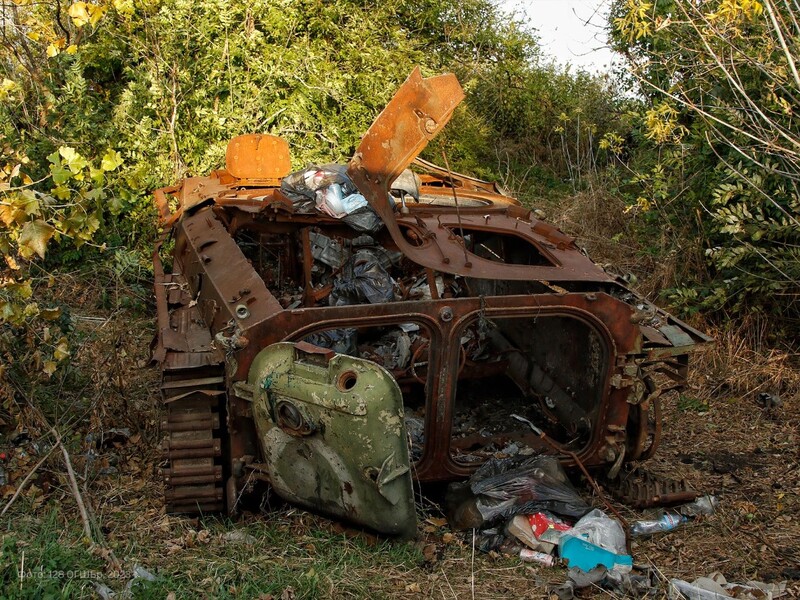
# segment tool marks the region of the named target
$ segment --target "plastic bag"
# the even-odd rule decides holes
[[[594,509],[582,517],[573,527],[570,534],[575,537],[580,537],[597,546],[618,554],[623,554],[627,552],[625,532],[618,521],[608,516],[600,509]]]
[[[382,335],[377,341],[363,344],[359,349],[360,356],[377,363],[391,371],[406,368],[411,358],[411,337],[400,328],[395,328]]]
[[[381,229],[383,222],[371,206],[366,205],[356,209],[340,219],[355,230],[370,233],[374,233]]]
[[[381,265],[379,259],[367,250],[359,250],[344,267],[339,278],[334,281],[333,288],[330,296],[332,305],[337,306],[368,303],[373,304],[377,303],[390,302],[394,300],[394,282],[387,272]]]
[[[562,558],[568,561],[571,571],[576,568],[584,573],[588,573],[601,566],[615,573],[625,573],[630,572],[632,565],[632,558],[627,552],[625,532],[619,522],[609,517],[602,510],[595,509],[585,515],[573,526],[572,530],[562,536],[560,544]]]
[[[407,408],[404,415],[404,422],[406,429],[409,446],[409,455],[412,462],[418,461],[422,455],[424,447],[424,420],[416,415]]]
[[[343,197],[355,193],[357,189],[347,174],[347,165],[328,164],[321,166],[311,165],[305,169],[294,172],[284,177],[281,183],[281,191],[294,202],[302,202],[308,200],[314,201],[316,197],[316,192],[333,184],[339,184]]]
[[[364,196],[356,193],[345,195],[340,184],[335,183],[315,192],[315,200],[317,209],[334,218],[340,219],[355,211],[369,205]]]
[[[515,457],[502,460],[490,460],[473,474],[466,484],[451,484],[447,495],[448,517],[454,529],[463,529],[477,527],[519,514],[529,514],[545,510],[569,517],[577,518],[588,512],[590,508],[572,487],[557,459],[551,456]]]

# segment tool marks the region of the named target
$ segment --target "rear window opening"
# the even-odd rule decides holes
[[[519,417],[531,422],[553,439],[576,452],[588,443],[597,419],[605,380],[608,352],[601,338],[589,325],[573,317],[509,317],[476,319],[462,329],[458,379],[454,398],[451,454],[456,461],[464,463],[482,462],[490,458],[541,453],[541,440]]]
[[[527,240],[514,234],[450,226],[450,230],[453,235],[463,236],[464,242],[467,250],[481,258],[495,262],[506,264],[534,266],[555,266],[554,262],[550,259],[536,246]]]

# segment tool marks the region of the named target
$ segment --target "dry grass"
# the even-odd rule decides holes
[[[74,276],[79,295],[62,286],[56,292],[76,317],[77,341],[72,363],[80,373],[81,389],[60,389],[60,427],[68,434],[77,471],[106,543],[123,563],[127,574],[137,563],[159,575],[158,581],[140,588],[136,597],[235,597],[267,599],[365,597],[420,598],[546,598],[545,584],[563,582],[565,571],[524,564],[513,558],[473,554],[470,534],[452,534],[429,508],[422,517],[417,541],[397,544],[347,530],[325,519],[285,505],[232,523],[225,519],[185,519],[164,515],[159,474],[157,371],[145,367],[153,323],[147,312],[119,308],[116,300],[107,308],[108,286]],[[700,491],[718,494],[722,502],[718,513],[666,534],[634,542],[635,561],[657,567],[664,577],[694,578],[718,569],[731,581],[792,579],[788,592],[800,598],[800,467],[798,423],[800,419],[800,373],[795,356],[785,350],[758,347],[757,323],[745,329],[713,331],[718,343],[693,363],[691,389],[665,405],[665,438],[657,456],[646,465],[649,471],[689,480]],[[108,563],[86,548],[57,457],[48,461],[34,480],[36,488],[22,497],[0,524],[6,572],[10,597],[37,597],[43,594],[29,579],[17,591],[14,573],[23,550],[29,564],[50,560],[64,568],[69,565],[108,573]],[[86,463],[87,435],[114,427],[130,427],[134,436],[126,443],[102,450],[96,461]],[[27,463],[15,449],[13,476],[19,482],[35,461],[33,446],[26,445]],[[78,580],[59,588],[65,597],[92,597],[91,581]],[[755,397],[761,391],[782,394],[783,406],[766,410],[756,404]],[[617,597],[605,591],[590,588],[580,593],[585,598]],[[227,539],[230,531],[243,531],[253,539],[238,543]],[[122,589],[126,580],[106,579],[113,589]],[[98,468],[115,466],[118,472],[102,476]],[[44,434],[29,426],[34,443]],[[641,515],[624,508],[630,520]],[[126,290],[109,290],[118,298]]]
[[[689,273],[702,273],[706,267],[701,248],[682,246],[680,239],[668,227],[652,228],[659,232],[652,239],[642,240],[641,235],[635,233],[637,213],[627,211],[628,207],[622,197],[609,193],[602,184],[583,192],[559,199],[557,204],[546,209],[554,224],[577,239],[579,245],[586,248],[593,259],[618,275],[634,275],[637,281],[634,286],[641,293],[653,301],[663,289],[674,287]]]

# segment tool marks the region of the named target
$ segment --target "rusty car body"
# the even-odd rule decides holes
[[[431,138],[441,130],[464,95],[454,75],[424,78],[415,70],[369,129],[347,168],[347,175],[366,200],[378,225],[368,231],[294,200],[284,186],[291,169],[287,142],[271,135],[240,135],[228,145],[225,169],[154,192],[166,234],[174,242],[169,273],[163,268],[160,246],[154,254],[158,331],[153,353],[163,372],[165,484],[169,512],[235,511],[265,483],[283,498],[388,534],[409,534],[416,528],[412,483],[464,479],[490,456],[553,452],[519,417],[529,420],[565,451],[559,456],[565,466],[579,462],[616,473],[624,463],[646,459],[656,450],[661,434],[660,396],[685,384],[689,353],[709,339],[639,296],[593,262],[570,238],[493,185],[415,159]],[[392,192],[393,183],[415,162],[417,197]],[[389,293],[377,299],[369,290],[388,284]]]

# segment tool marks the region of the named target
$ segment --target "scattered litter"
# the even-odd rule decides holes
[[[319,232],[312,231],[308,233],[311,246],[311,253],[314,259],[332,268],[337,269],[342,267],[346,262],[348,255],[346,250],[339,241],[333,239]]]
[[[497,527],[486,529],[477,533],[474,546],[482,552],[487,553],[493,551],[501,552],[501,546],[507,541],[506,537]],[[519,550],[522,549],[520,545]]]
[[[530,549],[542,553],[550,554],[555,547],[555,543],[540,540],[534,533],[527,515],[517,515],[508,521],[506,528],[506,532],[517,539],[524,544]]]
[[[590,508],[570,484],[558,460],[551,456],[516,457],[500,460],[492,459],[478,469],[466,483],[453,483],[448,488],[446,502],[448,517],[451,527],[458,530],[481,527],[519,514],[530,514],[544,510],[575,518],[584,515]]]
[[[313,166],[293,173],[282,179],[281,192],[290,199],[295,210],[300,213],[311,213],[315,210],[341,220],[357,231],[374,232],[382,228],[382,221],[359,192],[347,173],[347,165],[328,164],[321,167]]]
[[[109,587],[104,584],[94,581],[94,587],[95,591],[99,597],[103,600],[113,600],[116,596],[115,592]]]
[[[408,365],[411,357],[411,340],[408,334],[399,328],[394,328],[379,338],[377,342],[359,348],[359,354],[361,358],[367,359],[382,365],[388,370],[403,369]]]
[[[538,512],[528,517],[533,532],[537,539],[557,544],[561,536],[572,529],[571,525],[551,514],[547,512]]]
[[[157,580],[156,576],[143,567],[139,565],[135,565],[133,569],[133,579],[143,579],[151,582]]]
[[[714,514],[719,503],[719,499],[715,496],[711,495],[706,495],[698,498],[692,502],[681,506],[677,509],[680,514],[688,517],[705,516],[709,516]]]
[[[636,536],[642,536],[651,535],[655,533],[669,531],[676,528],[689,519],[686,516],[672,513],[665,513],[659,519],[649,520],[640,520],[632,523],[630,529],[631,535]]]
[[[774,408],[780,408],[783,404],[782,399],[776,394],[762,392],[757,395],[757,403],[764,408],[768,410]]]
[[[317,192],[335,184],[339,186],[343,194],[349,195],[358,191],[346,173],[346,165],[329,164],[322,166],[316,166],[312,165],[303,170],[292,173],[282,179],[281,190],[293,203],[295,208],[298,212],[307,212],[316,207]]]
[[[128,598],[132,597],[134,586],[140,585],[142,581],[156,581],[157,577],[140,565],[133,566],[133,576],[125,586],[125,589],[122,593],[122,598]]]
[[[690,600],[722,600],[728,598],[735,598],[743,600],[770,600],[786,595],[786,581],[775,584],[770,584],[754,581],[749,581],[744,584],[728,583],[724,576],[717,571],[705,577],[699,577],[691,583],[678,579],[670,580],[669,594],[672,599],[684,597]]]
[[[94,445],[98,448],[109,448],[118,446],[127,442],[131,437],[131,431],[127,428],[113,428],[97,433],[91,432],[86,437],[87,444]]]
[[[22,430],[14,433],[10,435],[9,440],[14,446],[19,446],[24,444],[30,441],[31,437],[27,430]]]
[[[316,192],[316,205],[318,210],[335,218],[341,218],[356,211],[361,208],[368,206],[367,200],[362,194],[355,193],[344,196],[342,186],[338,184],[331,184],[331,185]]]
[[[338,306],[368,303],[373,304],[394,301],[394,282],[377,257],[369,250],[361,249],[345,264],[339,278],[334,281],[330,298],[332,306]]]
[[[583,517],[573,526],[572,530],[561,537],[560,544],[560,556],[567,561],[570,568],[570,574],[575,569],[587,574],[600,567],[620,574],[630,572],[633,564],[632,557],[627,554],[625,533],[620,523],[609,517],[602,510],[594,509]]]
[[[351,355],[357,355],[357,330],[354,328],[342,328],[344,329],[327,330],[307,336],[304,340],[309,343],[320,347],[330,349],[339,354]]]
[[[407,434],[409,441],[410,462],[416,462],[421,458],[423,450],[424,438],[424,419],[415,415],[412,411],[406,408],[404,419]]]
[[[524,548],[520,551],[519,558],[525,562],[536,562],[548,566],[554,566],[556,562],[555,557],[548,553],[532,550],[528,548]]]

